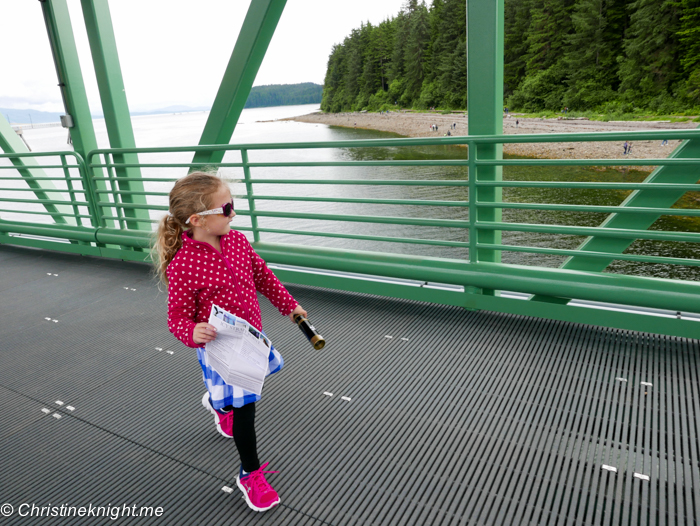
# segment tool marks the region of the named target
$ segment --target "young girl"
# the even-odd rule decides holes
[[[200,172],[194,172],[177,181],[169,195],[169,214],[160,221],[155,244],[159,275],[168,285],[168,325],[171,332],[188,347],[196,348],[207,390],[202,399],[203,406],[214,414],[216,426],[222,435],[234,439],[241,461],[237,483],[250,507],[257,511],[268,510],[280,502],[279,496],[265,479],[265,464],[261,465],[258,457],[254,423],[256,402],[261,397],[238,387],[227,385],[210,365],[204,345],[216,338],[216,328],[207,322],[213,303],[262,330],[261,314],[255,291],[263,293],[279,311],[292,319],[298,312],[306,317],[306,311],[299,305],[256,253],[244,235],[230,228],[229,224],[235,216],[230,189],[218,176]],[[277,372],[284,364],[276,350],[270,349],[268,375]]]

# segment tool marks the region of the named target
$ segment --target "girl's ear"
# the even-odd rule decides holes
[[[190,224],[193,226],[198,227],[202,226],[203,222],[202,218],[198,215],[197,214],[193,214],[189,219],[190,219]]]

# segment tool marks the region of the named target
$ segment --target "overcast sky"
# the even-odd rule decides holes
[[[211,106],[251,0],[111,0],[110,7],[129,107],[133,112],[176,105]],[[254,85],[308,82],[323,83],[327,61],[333,44],[342,42],[352,29],[367,21],[376,24],[397,14],[405,0],[353,0],[349,2],[330,0],[288,0]],[[0,1],[0,50],[0,107],[61,112],[63,107],[39,1],[20,0]],[[89,101],[93,112],[102,112],[79,0],[67,0]]]

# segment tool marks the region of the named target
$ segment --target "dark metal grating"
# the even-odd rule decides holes
[[[165,300],[147,266],[0,246],[0,503],[84,506],[163,506],[163,518],[119,517],[119,523],[344,525],[349,524],[533,524],[698,525],[700,513],[700,355],[698,341],[369,296],[298,286],[289,287],[329,342],[323,352],[314,351],[295,327],[261,297],[265,329],[285,356],[285,369],[267,381],[257,421],[261,458],[282,473],[269,477],[283,499],[281,507],[260,515],[248,510],[237,491],[228,496],[221,487],[233,486],[238,459],[233,442],[220,436],[200,404],[203,387],[196,356],[167,333]],[[15,513],[2,524],[77,523],[75,518],[21,518]]]

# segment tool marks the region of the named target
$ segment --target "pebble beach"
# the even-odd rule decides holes
[[[293,121],[391,132],[408,137],[442,137],[449,131],[453,135],[461,136],[469,134],[466,114],[460,113],[445,114],[435,113],[391,112],[386,114],[368,113],[348,113],[326,114],[318,112],[288,119]],[[664,146],[660,140],[649,141],[632,141],[629,156],[623,153],[623,141],[586,143],[577,142],[561,143],[538,143],[504,144],[504,154],[529,157],[567,159],[578,158],[595,159],[664,158],[669,156],[682,141],[672,139]],[[525,118],[516,114],[504,116],[504,134],[531,134],[634,131],[694,129],[698,127],[697,122],[643,121],[590,121],[586,119],[557,119]],[[643,166],[634,168],[643,171],[652,171],[654,166]],[[431,125],[437,125],[437,131],[431,130]],[[452,124],[457,126],[450,130]]]

